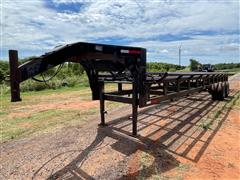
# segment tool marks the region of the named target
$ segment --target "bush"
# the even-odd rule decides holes
[[[1,90],[0,94],[3,94],[10,93],[10,86],[4,83],[2,84],[0,84],[0,92]]]
[[[86,73],[84,71],[84,73],[80,78],[80,84],[84,87],[89,87],[90,86],[89,83],[88,77]]]
[[[48,86],[47,86],[43,83],[31,80],[28,80],[20,84],[21,88],[22,93],[23,92],[30,91],[38,91],[43,90],[49,88]]]
[[[4,81],[5,77],[4,73],[2,69],[0,69],[0,84]]]
[[[70,76],[72,77],[68,76],[70,77],[65,78],[62,83],[63,87],[65,83],[66,85],[64,86],[73,87],[80,84],[80,78],[82,77],[78,76]]]
[[[90,87],[89,86],[88,78],[86,74],[84,74],[80,76],[73,75],[69,76],[69,75],[63,78],[57,76],[51,80],[46,82],[47,83],[42,82],[38,82],[30,79],[30,80],[25,81],[22,83],[21,84],[21,90],[22,92],[31,91],[38,91],[46,89],[55,89],[63,87],[73,87],[79,85],[86,87]],[[36,77],[41,80],[42,78],[40,77]],[[50,78],[46,76],[45,79],[46,79]]]
[[[0,83],[3,83],[4,79],[6,78],[9,73],[9,69],[8,62],[6,61],[1,61],[0,59]]]
[[[63,87],[73,87],[80,84],[83,84],[83,86],[89,86],[87,81],[88,81],[86,74],[84,75],[83,76],[84,72],[83,68],[80,64],[72,63],[67,63],[69,64],[64,64],[64,65],[54,78],[49,81],[45,82],[47,83],[42,82],[38,82],[33,80],[28,80],[22,83],[21,84],[21,89],[23,92],[26,91],[38,91],[46,89],[55,89]],[[55,67],[43,73],[45,80],[47,80],[55,74],[58,68],[59,67]],[[37,79],[42,80],[42,76],[37,76]]]

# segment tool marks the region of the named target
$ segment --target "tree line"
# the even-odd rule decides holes
[[[224,70],[229,69],[227,70],[238,68],[240,68],[240,63],[217,63],[219,64],[214,64],[212,65],[215,71],[216,70]],[[190,63],[189,67],[191,71],[195,71],[199,69],[204,65],[202,64],[198,61],[194,59],[190,59]]]
[[[76,78],[83,75],[84,73],[84,68],[78,63],[66,63],[58,74],[56,78],[62,79],[74,77]],[[187,67],[183,66],[180,66],[175,64],[156,62],[148,62],[147,65],[147,71],[150,72],[165,72],[169,71],[172,72],[181,70]],[[9,75],[9,65],[8,61],[4,61],[0,60],[0,83],[4,83],[4,81]],[[222,70],[227,69],[240,68],[240,63],[221,63],[213,65],[215,70]],[[192,71],[197,69],[197,67],[201,66],[201,63],[194,59],[190,59],[190,63],[189,68]],[[43,74],[46,76],[50,76],[54,74],[56,70],[56,66],[55,68],[50,69]],[[22,64],[28,61],[33,57],[28,57],[30,58],[26,58],[19,61],[19,64]]]

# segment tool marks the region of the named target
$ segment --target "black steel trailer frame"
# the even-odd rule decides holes
[[[19,66],[18,65],[18,52],[15,50],[9,50],[10,69],[11,99],[12,102],[21,101],[19,84],[24,81],[60,64],[67,62],[71,62],[80,63],[84,68],[88,76],[90,87],[92,91],[92,100],[100,100],[100,106],[101,126],[105,126],[105,101],[113,101],[125,103],[132,105],[132,135],[137,136],[137,125],[138,107],[140,108],[156,104],[166,100],[170,100],[184,96],[187,96],[193,93],[208,90],[211,95],[213,100],[222,100],[228,96],[229,89],[228,74],[219,72],[159,72],[155,73],[146,71],[146,49],[137,47],[120,46],[80,42],[58,47],[52,51],[38,57],[33,58],[29,61]],[[104,88],[106,83],[113,83],[118,85],[117,91],[105,92]],[[130,84],[132,85],[130,89],[124,89],[122,84]]]

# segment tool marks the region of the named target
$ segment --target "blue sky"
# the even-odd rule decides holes
[[[34,55],[40,55],[58,45],[81,41],[102,43],[143,47],[147,48],[147,60],[172,63],[178,64],[178,47],[182,45],[182,64],[187,65],[190,58],[196,59],[203,63],[220,63],[239,62],[240,45],[239,32],[239,0],[211,0],[178,1],[174,0],[120,0],[116,1],[110,0],[17,0],[0,0],[1,15],[1,52],[0,59],[8,59],[8,49],[17,49],[21,58]]]

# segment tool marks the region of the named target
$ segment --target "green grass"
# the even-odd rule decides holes
[[[186,171],[190,169],[190,165],[188,164],[179,163],[178,167],[176,168],[181,171]]]
[[[190,68],[188,67],[185,68],[181,70],[178,71],[180,72],[190,72]]]
[[[34,134],[38,134],[44,132],[49,132],[55,129],[72,125],[78,125],[84,123],[88,120],[88,116],[92,116],[93,115],[97,112],[97,108],[92,108],[94,109],[84,111],[68,110],[48,110],[43,112],[39,112],[27,117],[12,118],[6,119],[3,121],[1,121],[1,134],[0,136],[2,141],[6,141],[12,139],[29,136],[29,135]]]
[[[212,124],[212,122],[204,122],[199,126],[201,127],[205,130],[211,129],[210,128]]]
[[[211,127],[214,122],[214,121],[218,121],[222,113],[223,113],[229,110],[234,108],[239,109],[240,109],[240,93],[237,93],[234,97],[234,98],[229,101],[224,101],[220,102],[217,108],[218,109],[214,112],[215,113],[210,115],[205,119],[203,120],[199,126],[203,128],[205,130],[211,129]]]
[[[137,179],[142,180],[146,179],[161,180],[181,180],[183,179],[182,174],[190,169],[190,165],[188,164],[181,164],[183,163],[176,164],[176,169],[178,173],[176,176],[176,174],[170,175],[166,175],[161,169],[162,164],[161,166],[160,164],[167,160],[169,157],[169,155],[165,152],[161,150],[158,152],[161,152],[161,157],[160,162],[157,162],[156,159],[158,154],[154,153],[154,152],[150,150],[148,151],[143,151],[141,152],[140,161],[140,169]]]
[[[0,101],[0,141],[1,143],[14,139],[40,134],[46,132],[52,132],[60,128],[70,126],[80,125],[87,122],[92,118],[97,115],[99,111],[99,107],[95,105],[90,107],[77,109],[63,109],[65,108],[57,109],[51,109],[46,108],[42,109],[38,109],[39,104],[40,106],[55,104],[62,104],[65,102],[76,102],[80,101],[89,102],[91,101],[91,92],[90,88],[77,86],[77,87],[66,88],[56,89],[57,90],[49,89],[38,91],[25,92],[21,93],[22,102],[18,102],[10,103],[10,94],[1,94]],[[106,109],[112,109],[117,106],[122,106],[124,105],[112,102],[106,102]],[[111,85],[107,85],[106,89],[116,88]]]
[[[11,96],[9,92],[7,93],[0,93],[0,114],[5,112],[6,113],[6,111],[10,110],[9,107],[13,105],[25,105],[30,103],[30,104],[34,103],[32,104],[38,103],[41,99],[45,101],[49,98],[44,98],[44,96],[46,97],[50,95],[60,94],[64,94],[69,92],[72,93],[76,92],[82,94],[86,95],[86,97],[90,98],[90,89],[87,87],[77,86],[75,87],[70,87],[72,88],[65,87],[67,88],[62,88],[54,90],[55,89],[46,89],[41,91],[37,91],[21,92],[21,96],[22,100],[21,102],[16,102],[12,103],[10,102],[11,98]],[[4,112],[2,112],[3,110]]]
[[[149,152],[150,153],[146,152],[141,152],[140,161],[140,169],[141,169],[137,179],[142,180],[147,178],[145,177],[149,177],[153,178],[153,176],[155,176],[154,179],[160,178],[159,174],[157,167],[154,165],[155,157]]]

